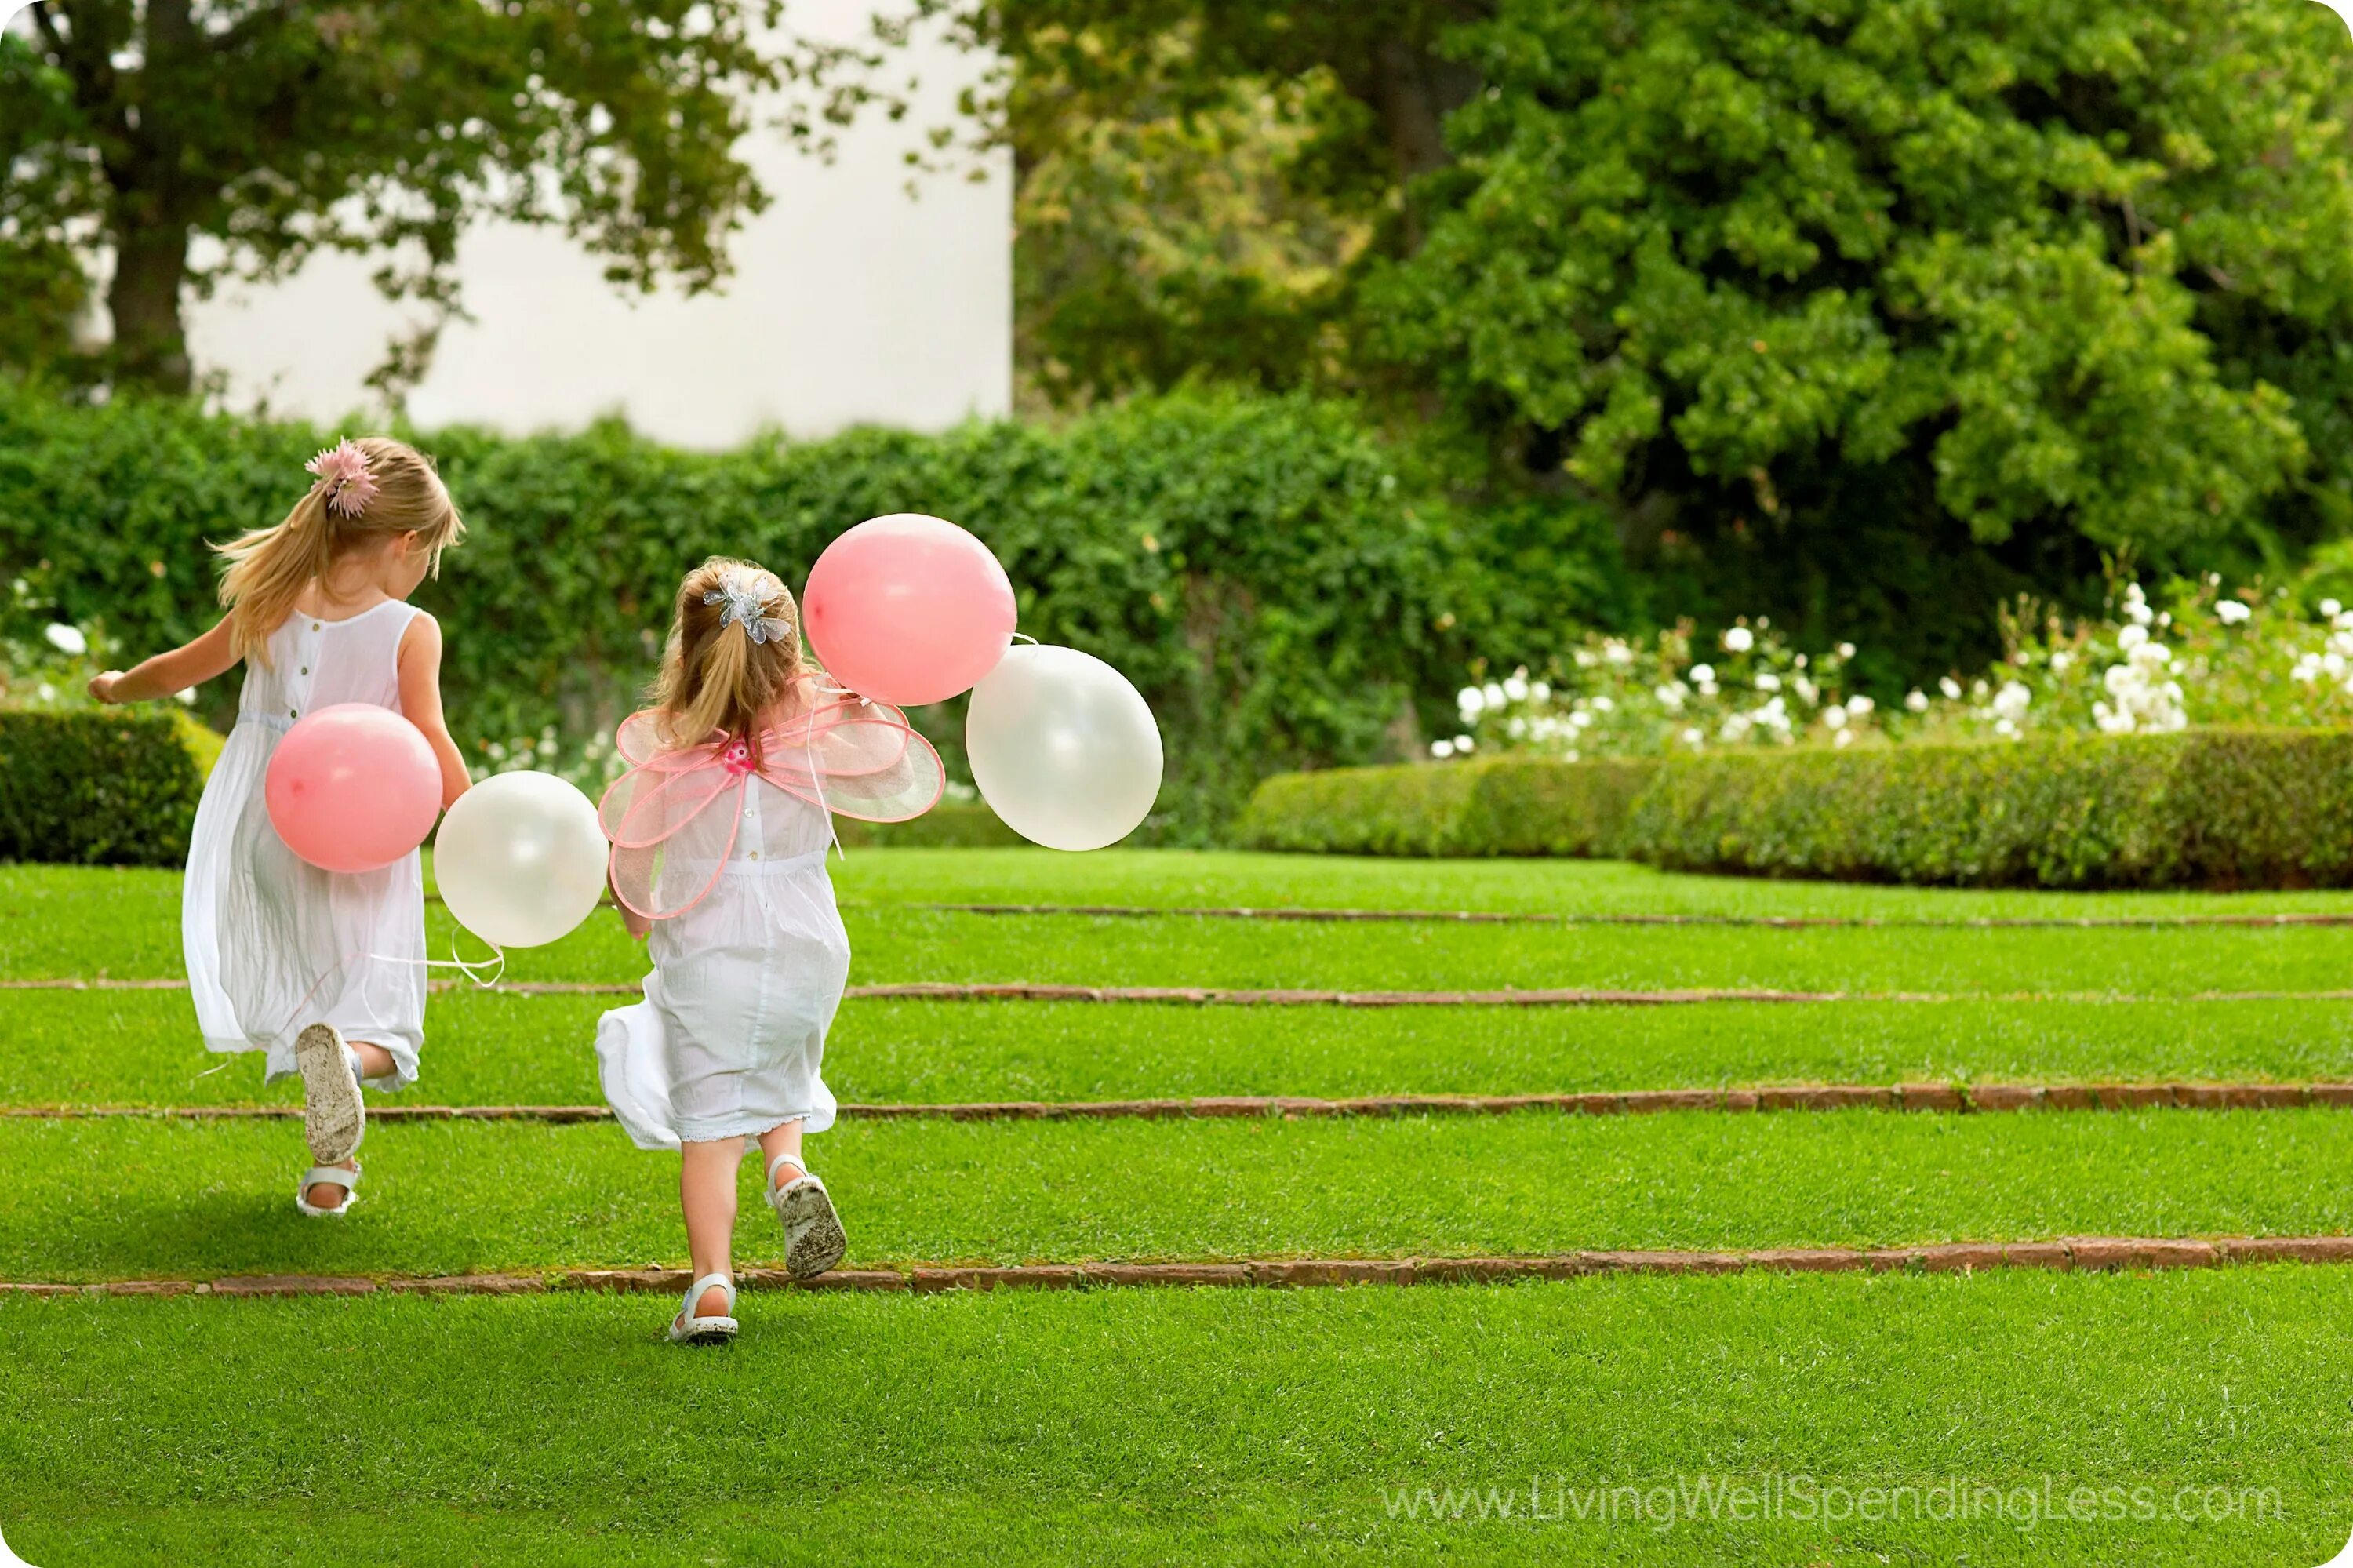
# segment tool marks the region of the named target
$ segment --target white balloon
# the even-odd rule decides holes
[[[435,874],[446,906],[460,926],[487,941],[507,948],[539,947],[566,936],[590,916],[606,888],[607,846],[595,806],[575,785],[537,770],[498,774],[472,787],[446,813],[435,840]]]
[[[1156,799],[1163,770],[1163,746],[1152,714],[1136,688],[1111,665],[1084,652],[1054,646],[1015,645],[972,691],[966,725],[967,756],[979,793],[998,817],[1024,837],[1047,847],[1077,852],[1101,848],[1121,840],[1144,820]]]

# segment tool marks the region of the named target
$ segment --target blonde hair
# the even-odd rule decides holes
[[[763,716],[795,696],[805,672],[797,605],[781,579],[753,562],[713,556],[688,573],[679,589],[660,673],[651,695],[665,744],[681,747],[698,745],[719,734],[746,741],[756,767]],[[784,624],[764,626],[765,641],[754,642],[747,627],[733,618],[723,621],[731,592],[749,595],[765,622]]]
[[[269,663],[267,639],[294,611],[298,599],[311,583],[322,580],[345,554],[394,535],[415,532],[430,556],[430,570],[437,577],[441,552],[462,540],[463,521],[429,461],[407,444],[384,437],[366,437],[351,443],[364,452],[375,491],[357,516],[346,515],[328,504],[333,481],[322,476],[281,522],[215,547],[227,562],[218,596],[230,615],[232,648],[238,654]]]

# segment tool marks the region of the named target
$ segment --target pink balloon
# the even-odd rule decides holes
[[[944,701],[971,688],[993,670],[1009,645],[1017,620],[1013,589],[1002,566],[979,539],[953,523],[923,514],[900,514],[868,519],[839,535],[823,551],[811,571],[802,604],[804,628],[816,653],[832,677],[862,696],[902,707]]]
[[[441,783],[438,763],[423,733],[395,711],[373,705],[349,702],[321,708],[294,724],[279,744],[265,774],[265,800],[270,821],[286,844],[302,860],[331,872],[363,872],[391,863],[418,847],[433,827],[440,807]]]

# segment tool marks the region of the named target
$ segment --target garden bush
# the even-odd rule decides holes
[[[1382,760],[1411,740],[1409,709],[1445,714],[1470,655],[1468,619],[1499,610],[1511,624],[1481,631],[1527,647],[1605,611],[1616,576],[1606,529],[1561,536],[1545,604],[1504,591],[1472,555],[1521,548],[1516,535],[1465,526],[1401,457],[1335,402],[1222,396],[1150,400],[1106,409],[1058,428],[978,422],[934,437],[865,429],[812,443],[770,436],[722,453],[688,453],[659,446],[609,422],[575,435],[511,439],[463,428],[411,435],[438,463],[470,524],[470,536],[417,597],[448,629],[445,679],[453,730],[472,759],[492,768],[529,748],[569,765],[629,706],[652,673],[676,581],[690,564],[715,551],[759,557],[796,584],[830,537],[868,515],[913,510],[953,517],[987,539],[1013,577],[1025,632],[1103,656],[1138,684],[1162,726],[1169,775],[1148,837],[1198,842],[1214,833],[1267,771]],[[0,573],[28,580],[0,618],[49,617],[88,630],[96,657],[124,661],[195,635],[217,614],[207,544],[281,515],[301,490],[302,462],[337,431],[210,415],[184,403],[121,399],[102,408],[71,406],[0,383]],[[917,714],[961,778],[961,703]],[[234,681],[205,694],[200,712],[224,725],[234,704]],[[39,625],[0,626],[37,646]]]
[[[80,863],[178,865],[185,862],[201,786],[198,766],[180,734],[180,720],[168,713],[114,712],[45,713],[0,711],[0,861],[37,861]]]
[[[2065,735],[2031,742],[1727,752],[1650,762],[1497,758],[1475,762],[1272,777],[1261,785],[1243,822],[1247,840],[1261,848],[1383,854],[1614,854],[1675,870],[1980,886],[2237,888],[2353,885],[2353,732],[2217,727],[2158,736]]]
[[[1574,763],[1533,757],[1502,757],[1446,766],[1408,765],[1275,775],[1261,783],[1237,829],[1241,842],[1254,848],[1315,853],[1417,856],[1545,855],[1589,856],[1617,854],[1629,809],[1657,763],[1637,758]]]

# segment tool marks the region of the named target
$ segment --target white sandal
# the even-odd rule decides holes
[[[358,1056],[332,1025],[322,1022],[305,1027],[297,1037],[293,1053],[304,1086],[306,1139],[315,1160],[329,1165],[350,1157],[361,1144],[364,1130],[364,1109],[361,1096]]]
[[[787,1235],[786,1271],[794,1279],[814,1278],[839,1265],[846,1252],[846,1235],[824,1182],[792,1154],[779,1154],[767,1165],[768,1202],[778,1216]],[[774,1184],[778,1169],[789,1163],[802,1173],[780,1189]]]
[[[305,1173],[297,1188],[295,1202],[298,1210],[307,1217],[341,1217],[357,1202],[353,1191],[362,1174],[359,1169],[346,1169],[337,1165],[322,1164],[311,1168]],[[341,1203],[327,1207],[315,1206],[308,1201],[308,1192],[312,1186],[322,1184],[336,1186],[343,1190],[344,1197]]]
[[[731,1341],[738,1333],[738,1324],[733,1313],[737,1292],[730,1276],[721,1272],[700,1277],[689,1286],[679,1312],[667,1329],[668,1340],[674,1344],[702,1344]],[[702,1316],[696,1310],[702,1294],[713,1287],[725,1290],[726,1314],[716,1316]]]

